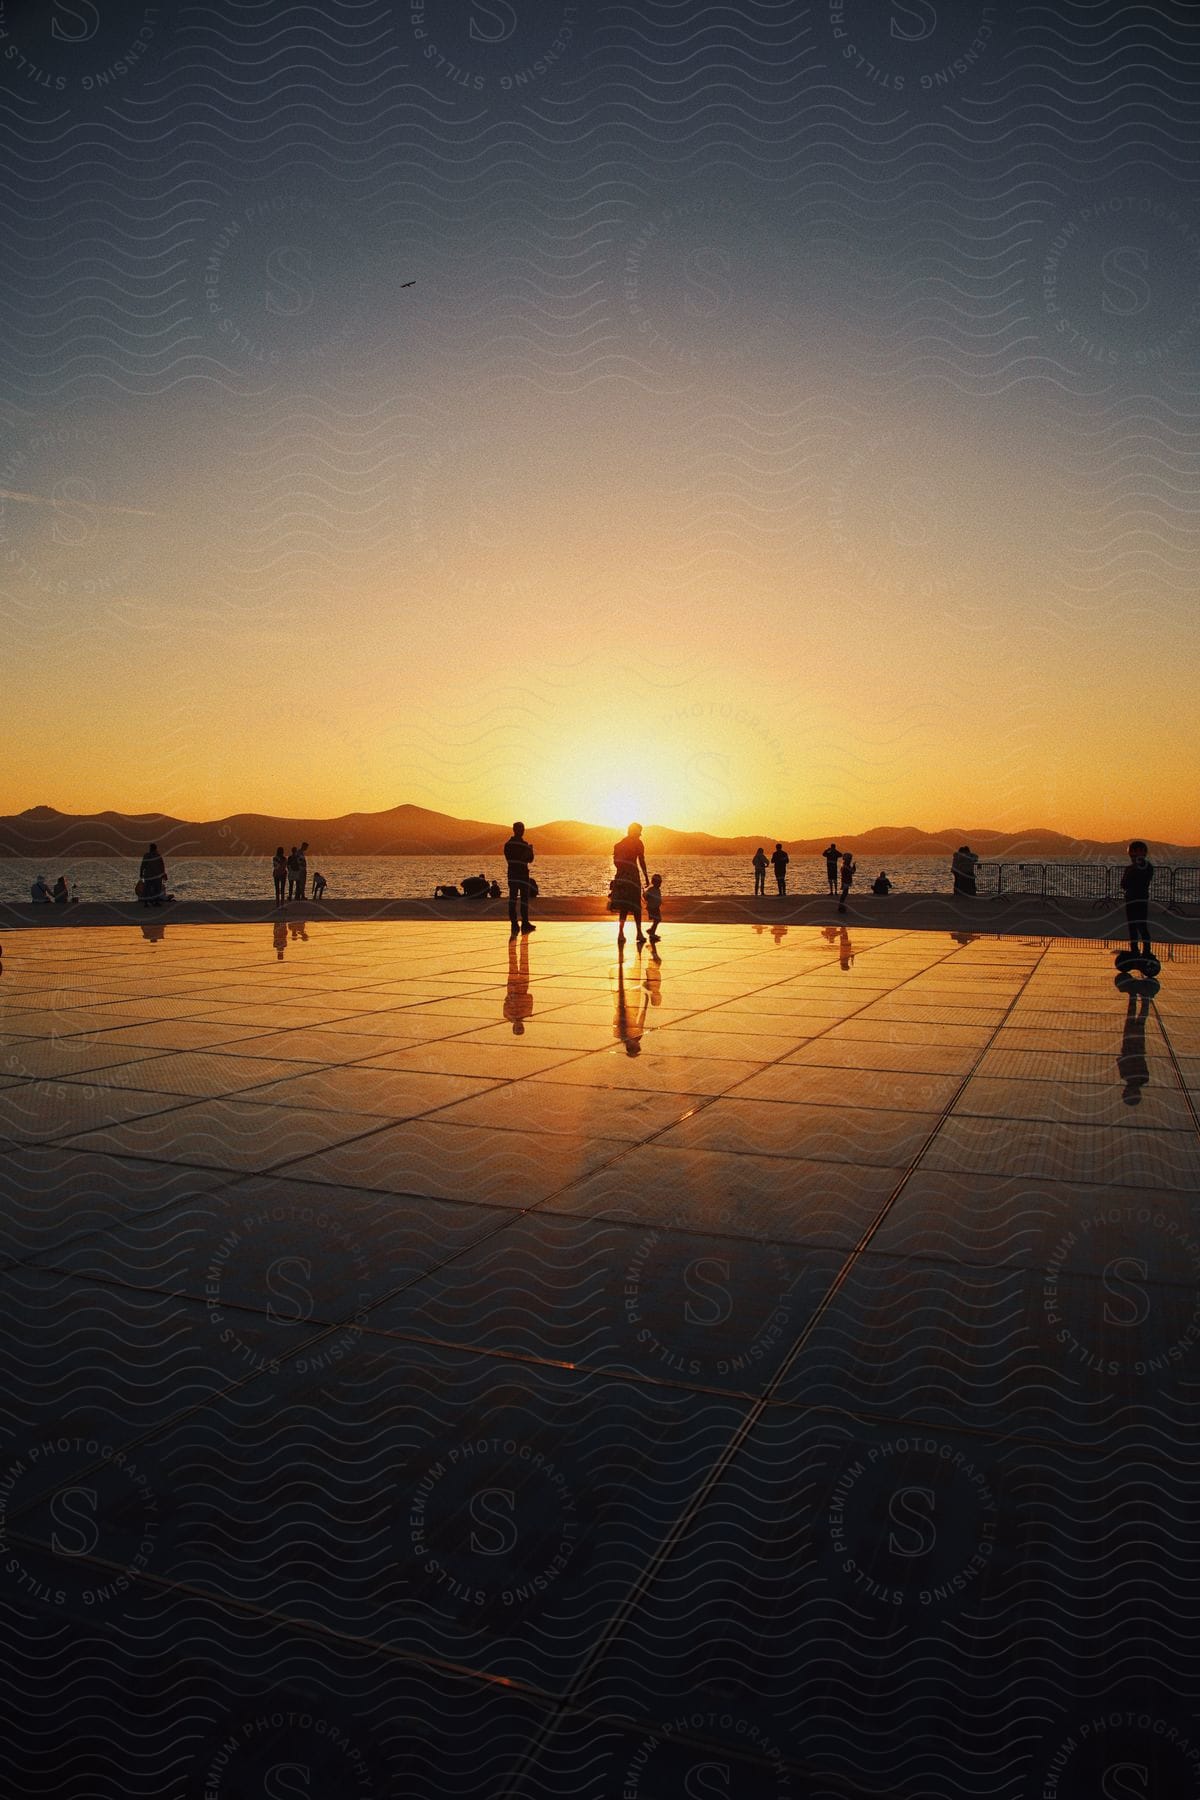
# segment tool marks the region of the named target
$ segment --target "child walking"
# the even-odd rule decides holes
[[[645,902],[649,925],[648,937],[651,944],[658,943],[659,928],[661,921],[663,875],[656,873],[651,879],[650,885],[645,889]]]

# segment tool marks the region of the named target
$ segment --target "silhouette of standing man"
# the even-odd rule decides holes
[[[841,854],[834,840],[823,854],[827,871],[828,892],[832,896],[836,896],[838,889],[838,867]]]
[[[512,835],[503,848],[507,869],[509,899],[510,937],[518,936],[518,907],[520,916],[520,931],[526,935],[537,928],[529,923],[528,909],[530,894],[530,879],[529,868],[534,858],[533,846],[524,838],[525,828],[523,821],[515,821],[512,828]]]
[[[777,843],[770,860],[774,870],[779,896],[786,896],[786,873],[790,859],[788,854],[783,848],[782,843]]]
[[[1127,926],[1131,955],[1149,957],[1152,953],[1148,919],[1149,898],[1155,871],[1148,859],[1148,847],[1144,840],[1133,840],[1129,845],[1129,867],[1123,872],[1120,885],[1124,896]]]

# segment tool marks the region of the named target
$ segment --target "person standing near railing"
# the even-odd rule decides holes
[[[975,896],[977,892],[976,872],[980,858],[970,850],[969,845],[963,845],[953,854],[951,868],[955,895]]]
[[[1120,884],[1124,895],[1127,928],[1131,953],[1135,956],[1150,956],[1152,951],[1148,925],[1148,903],[1155,872],[1154,865],[1148,861],[1148,847],[1144,840],[1132,840],[1128,849],[1130,864],[1123,872]]]

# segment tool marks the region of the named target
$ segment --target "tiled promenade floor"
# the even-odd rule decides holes
[[[1200,959],[1167,962],[1156,994],[1118,989],[1105,947],[919,933],[681,927],[617,965],[610,924],[550,924],[512,946],[480,924],[219,927],[6,934],[1,992],[0,1616],[5,1644],[3,1750],[9,1791],[79,1800],[240,1800],[240,1796],[653,1800],[669,1795],[1044,1799],[1200,1795],[1195,1636],[1200,1596]]]

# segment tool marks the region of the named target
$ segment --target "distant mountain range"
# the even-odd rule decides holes
[[[335,819],[294,819],[247,813],[209,822],[191,822],[161,814],[131,815],[109,811],[91,815],[70,815],[42,805],[0,819],[0,855],[28,857],[51,863],[89,857],[133,857],[154,840],[166,857],[270,856],[278,843],[288,848],[306,838],[317,855],[446,855],[454,874],[456,862],[496,857],[509,834],[510,824],[465,820],[410,804],[375,813],[351,813]],[[880,827],[838,838],[841,845],[869,863],[910,856],[946,857],[964,842],[986,860],[1073,861],[1124,859],[1127,843],[1077,838],[1037,828],[1012,833],[959,827],[929,833],[914,827]],[[769,852],[775,841],[772,833],[724,837],[648,824],[644,833],[651,856],[727,855],[748,858],[761,842]],[[563,820],[539,824],[529,821],[528,835],[539,854],[608,855],[616,835],[613,827]],[[1200,847],[1151,842],[1151,856],[1169,862],[1200,862]],[[784,842],[792,857],[818,856],[829,840],[824,836]]]

